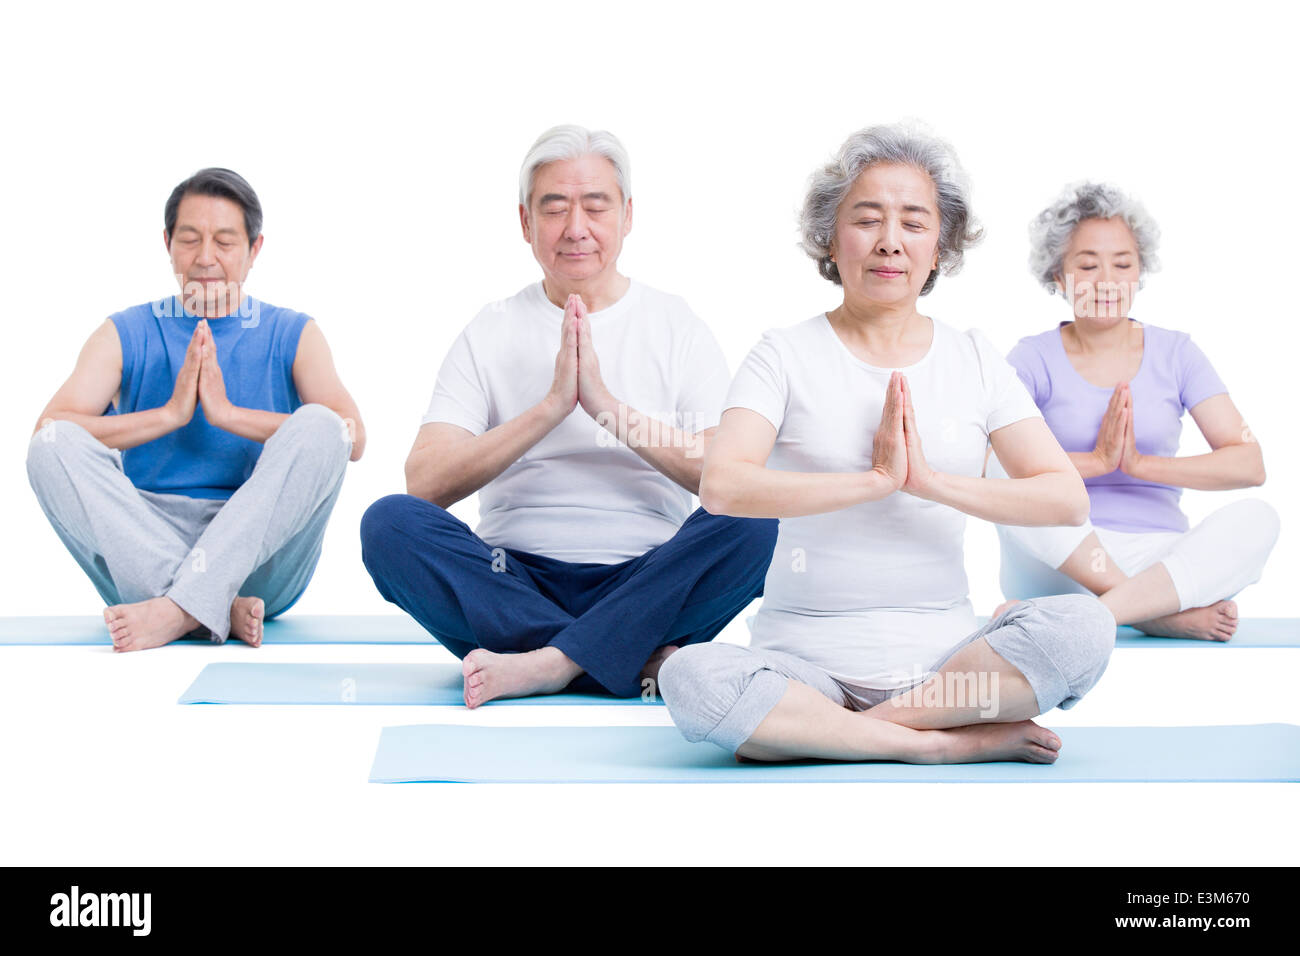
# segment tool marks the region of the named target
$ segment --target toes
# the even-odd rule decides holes
[[[1040,730],[1039,732],[1030,734],[1027,739],[1029,744],[1048,750],[1055,751],[1061,749],[1061,741],[1059,737],[1050,731]]]
[[[1031,757],[1034,762],[1046,764],[1050,764],[1055,762],[1059,755],[1057,751],[1035,746],[1031,747]]]

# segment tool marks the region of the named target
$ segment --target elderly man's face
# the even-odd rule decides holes
[[[935,185],[927,174],[909,165],[877,164],[861,172],[838,210],[835,235],[831,249],[847,299],[897,307],[916,300],[921,289],[938,262],[939,216]]]
[[[236,202],[220,197],[190,194],[180,200],[173,234],[166,238],[174,275],[181,286],[183,304],[192,312],[210,318],[222,317],[238,309],[242,295],[242,285],[262,245],[262,235],[250,247],[245,225],[243,210]]]
[[[531,244],[535,256],[547,276],[562,282],[586,281],[614,271],[624,238],[631,229],[631,201],[625,201],[618,186],[613,164],[603,156],[588,154],[577,159],[556,161],[540,167],[534,175],[532,194],[528,208],[520,207],[524,239]]]
[[[1121,218],[1099,219],[1083,220],[1074,230],[1062,261],[1062,273],[1057,280],[1058,287],[1072,304],[1077,319],[1094,321],[1102,325],[1112,325],[1127,318],[1132,300],[1137,290],[1140,262],[1136,240],[1126,223]]]

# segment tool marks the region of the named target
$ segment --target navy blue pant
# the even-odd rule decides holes
[[[526,652],[550,645],[558,648],[586,672],[571,684],[569,690],[602,690],[624,698],[641,694],[640,672],[654,650],[669,643],[680,646],[709,641],[761,592],[777,534],[777,520],[714,516],[698,508],[671,539],[639,556],[618,564],[571,563],[508,548],[497,554],[464,523],[439,506],[414,496],[395,494],[380,499],[370,506],[361,522],[362,558],[382,597],[406,611],[460,659],[479,647],[496,652]]]

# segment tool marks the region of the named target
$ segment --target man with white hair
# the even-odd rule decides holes
[[[677,647],[710,640],[761,592],[776,535],[776,520],[717,517],[689,506],[698,489],[704,450],[718,420],[729,377],[723,353],[710,332],[678,296],[667,295],[620,274],[616,262],[633,221],[628,159],[620,142],[608,132],[559,125],[540,136],[520,169],[519,215],[523,234],[543,272],[541,281],[484,308],[457,338],[441,367],[428,409],[405,467],[408,494],[384,497],[371,506],[362,520],[363,559],[383,597],[407,611],[463,662],[465,704],[472,708],[492,699],[591,689],[627,697],[653,691],[659,665]],[[474,532],[445,508],[478,491],[481,521]]]

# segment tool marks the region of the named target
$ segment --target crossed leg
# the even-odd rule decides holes
[[[660,666],[678,646],[710,640],[738,612],[760,593],[775,536],[776,522],[714,517],[697,510],[672,539],[640,556],[617,565],[576,564],[489,545],[443,508],[410,495],[393,495],[375,501],[362,520],[363,559],[382,596],[406,610],[462,661],[466,705],[473,708],[493,699],[559,692],[566,689],[599,690],[625,697],[636,696],[657,678]]]
[[[738,757],[760,760],[811,758],[939,763],[1008,760],[1051,763],[1061,748],[1060,738],[1030,719],[1055,706],[1071,707],[1103,673],[1114,639],[1114,617],[1095,599],[1071,594],[1016,604],[950,650],[929,678],[862,711],[851,710],[847,691],[819,668],[792,655],[717,644],[683,649],[666,662],[661,673],[664,698],[674,720],[688,740],[707,740],[733,751]],[[972,687],[992,689],[992,695],[970,693]]]

